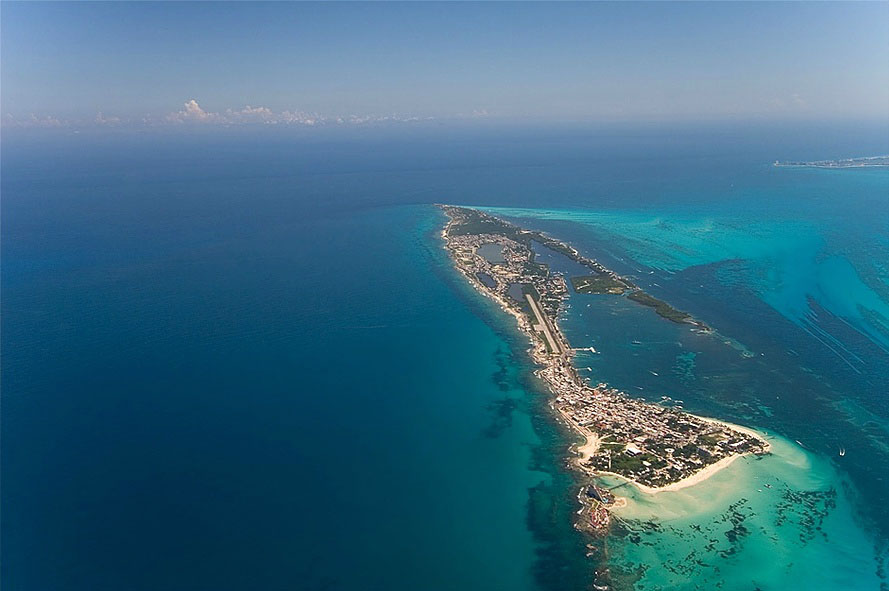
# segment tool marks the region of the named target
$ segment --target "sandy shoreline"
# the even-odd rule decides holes
[[[673,483],[659,487],[653,487],[642,484],[617,473],[600,471],[594,474],[599,475],[605,475],[617,478],[629,483],[642,492],[650,495],[654,495],[661,492],[671,492],[681,490],[701,483],[728,467],[737,459],[757,454],[749,453],[733,454],[705,467],[689,476]],[[715,423],[746,434],[761,440],[765,444],[766,454],[771,449],[771,445],[762,434],[750,428],[712,418],[692,415],[701,420],[708,422]]]
[[[669,492],[676,491],[694,486],[705,481],[717,473],[728,467],[737,459],[751,454],[735,454],[721,459],[720,460],[681,480],[662,487],[652,487],[639,483],[619,474],[610,472],[597,472],[598,475],[605,475],[618,478],[627,482],[642,492],[650,495],[654,495],[663,492]]]
[[[676,491],[690,487],[705,481],[715,474],[728,467],[737,459],[753,453],[733,454],[723,458],[680,480],[661,487],[653,487],[642,484],[617,473],[594,471],[583,465],[598,451],[602,439],[599,434],[587,428],[578,425],[554,405],[551,405],[565,421],[570,429],[584,438],[584,443],[573,446],[575,456],[572,461],[579,470],[592,477],[606,475],[618,478],[629,483],[644,493],[653,495],[662,492]],[[534,361],[540,365],[547,366],[550,361],[545,354],[545,347],[535,339],[533,328],[527,318],[516,310],[500,297],[483,286],[476,277],[465,271],[460,264],[454,265],[469,282],[475,290],[496,302],[502,310],[515,318],[519,328],[529,339],[531,346],[529,353]],[[701,420],[717,424],[753,437],[763,442],[767,453],[771,446],[763,435],[749,428],[710,418],[692,415]],[[553,322],[554,336],[566,351],[572,351],[554,320]],[[449,220],[440,235],[447,246],[449,229],[454,220]],[[552,386],[544,379],[552,393],[555,393]],[[539,369],[534,375],[542,375]]]
[[[752,428],[746,427],[720,420],[687,413],[701,420],[722,425],[734,430],[738,431],[761,440],[764,444],[767,452],[771,449],[771,445],[762,433],[758,432]]]
[[[577,428],[586,439],[586,443],[576,448],[577,453],[580,454],[580,462],[586,462],[598,451],[601,439],[597,433],[586,429]]]

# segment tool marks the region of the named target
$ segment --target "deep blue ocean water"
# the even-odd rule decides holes
[[[275,132],[4,137],[2,159],[2,583],[10,589],[583,589],[596,569],[625,556],[617,539],[614,554],[585,559],[585,542],[571,527],[574,488],[562,458],[572,438],[552,423],[510,319],[464,284],[443,253],[438,236],[443,219],[431,203],[446,202],[510,208],[525,221],[565,239],[717,328],[733,347],[697,342],[654,315],[573,303],[563,320],[570,339],[587,339],[603,352],[588,359],[592,376],[644,396],[646,390],[681,398],[691,410],[767,429],[802,444],[833,471],[855,507],[854,529],[870,541],[867,577],[878,576],[889,526],[889,412],[885,395],[889,374],[883,313],[889,301],[889,179],[885,172],[774,169],[769,162],[888,153],[885,128],[841,126],[475,130],[292,136]],[[789,548],[791,560],[804,560],[805,546]]]

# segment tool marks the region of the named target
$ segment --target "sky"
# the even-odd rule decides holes
[[[889,120],[889,3],[436,3],[20,3],[3,1],[0,5],[0,102],[3,126],[140,125],[342,124],[387,121],[482,119],[588,122],[634,120],[681,121],[740,119]]]

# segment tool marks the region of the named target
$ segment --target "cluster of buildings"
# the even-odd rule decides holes
[[[713,421],[705,420],[676,409],[632,398],[602,383],[592,387],[583,383],[569,363],[560,360],[539,372],[553,389],[556,395],[553,405],[578,431],[596,433],[598,442],[584,466],[592,471],[614,473],[649,487],[662,487],[692,475],[705,467],[731,455],[767,452],[766,444],[759,438]]]

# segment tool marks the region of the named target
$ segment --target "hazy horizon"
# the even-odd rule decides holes
[[[697,4],[671,3],[511,4],[344,4],[232,3],[121,4],[4,2],[2,6],[2,121],[5,128],[165,127],[271,125],[308,127],[389,123],[477,124],[604,123],[624,122],[683,123],[723,121],[886,121],[889,96],[889,3]]]

